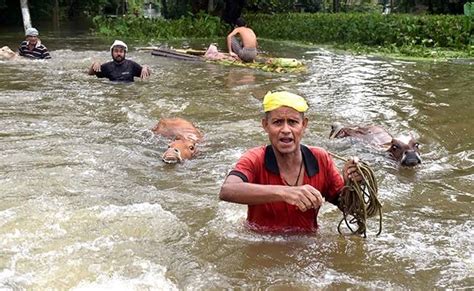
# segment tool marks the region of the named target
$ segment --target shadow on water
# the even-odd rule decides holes
[[[137,289],[283,288],[306,289],[332,288],[403,289],[463,288],[472,286],[473,223],[472,219],[473,145],[474,127],[471,90],[474,73],[472,65],[463,63],[409,62],[335,53],[322,48],[263,41],[261,45],[266,52],[305,59],[309,69],[305,74],[285,75],[210,64],[182,62],[153,56],[133,48],[149,44],[131,42],[128,57],[153,69],[151,79],[130,84],[115,84],[84,74],[93,60],[109,61],[109,40],[100,40],[85,33],[51,32],[41,25],[40,32],[53,57],[50,61],[32,61],[0,62],[0,286],[7,288],[103,289],[108,288]],[[316,234],[292,236],[255,234],[243,227],[247,207],[218,201],[217,195],[223,180],[240,155],[250,147],[267,143],[267,138],[260,127],[261,99],[266,91],[287,88],[305,95],[310,105],[308,116],[311,121],[303,143],[324,147],[343,156],[357,155],[372,164],[378,178],[384,217],[384,228],[380,237],[375,237],[376,221],[370,221],[368,239],[339,235],[335,229],[342,215],[331,205],[324,205],[320,217],[321,230]],[[328,140],[330,126],[334,121],[356,124],[380,124],[394,134],[413,132],[421,141],[423,164],[414,169],[402,169],[388,161],[384,153],[347,140]],[[168,141],[150,132],[160,117],[182,116],[193,122],[204,134],[199,156],[175,167],[160,162]],[[0,42],[15,47],[23,37],[20,31],[1,35]]]

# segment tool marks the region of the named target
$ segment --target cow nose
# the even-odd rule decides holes
[[[404,166],[413,167],[421,163],[422,162],[418,159],[407,159],[402,163]]]
[[[172,164],[178,163],[182,161],[181,154],[178,148],[170,148],[163,154],[162,159],[163,161],[167,163]]]
[[[415,152],[407,152],[404,159],[402,161],[402,165],[410,167],[413,167],[419,164],[421,164],[421,159],[417,153]]]

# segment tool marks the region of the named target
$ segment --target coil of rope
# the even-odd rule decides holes
[[[343,235],[341,228],[343,221],[352,234],[362,235],[366,239],[367,225],[367,219],[378,214],[379,216],[379,229],[376,235],[378,236],[382,231],[382,206],[377,197],[378,193],[378,187],[374,173],[367,163],[363,162],[356,163],[358,173],[362,176],[362,181],[356,182],[349,179],[347,180],[339,201],[339,206],[343,213],[343,217],[338,225],[338,232]],[[349,161],[347,159],[332,153],[330,155],[345,162]],[[357,229],[353,229],[351,225],[357,224]]]

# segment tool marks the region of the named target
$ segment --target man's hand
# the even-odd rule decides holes
[[[359,162],[359,158],[357,157],[353,157],[350,159],[344,164],[343,173],[344,180],[345,182],[350,181],[359,182],[363,180],[363,178],[358,171],[357,166]]]
[[[140,73],[140,78],[143,79],[148,78],[150,75],[150,68],[149,70],[148,66],[144,65],[143,67],[142,65],[141,75]]]
[[[100,72],[101,70],[101,64],[98,62],[94,62],[91,67],[91,71],[96,72]]]
[[[319,191],[310,185],[303,185],[296,187],[287,187],[287,190],[285,190],[285,194],[283,198],[286,203],[297,206],[300,211],[304,212],[310,209],[314,208],[318,208],[324,203],[324,199]]]
[[[234,58],[238,60],[240,60],[240,59],[236,53],[232,52],[230,52],[229,55]]]

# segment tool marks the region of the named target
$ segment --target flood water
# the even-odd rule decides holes
[[[261,48],[270,54],[305,59],[309,72],[301,74],[276,74],[242,68],[203,63],[194,63],[152,56],[149,52],[133,49],[148,43],[130,43],[129,58],[152,67],[152,78],[130,84],[114,84],[85,73],[93,60],[110,61],[108,48],[112,42],[84,34],[66,35],[44,32],[43,42],[51,50],[51,61],[0,61],[0,289],[149,290],[195,289],[200,290],[234,288],[280,290],[346,289],[403,289],[474,288],[474,251],[473,241],[474,119],[473,90],[474,66],[468,62],[401,61],[364,56],[353,56],[316,47],[261,41]],[[377,237],[377,220],[371,218],[367,238],[339,235],[336,227],[343,215],[332,205],[324,205],[319,217],[320,230],[314,235],[261,235],[245,229],[246,206],[219,201],[218,194],[221,185],[238,158],[248,148],[267,143],[267,138],[260,126],[262,96],[269,90],[288,89],[306,96],[311,107],[308,113],[310,121],[303,143],[322,147],[345,157],[357,155],[372,165],[379,183],[379,198],[383,205],[383,233]],[[420,140],[423,164],[414,169],[399,168],[378,151],[347,140],[328,140],[330,126],[333,121],[355,124],[380,124],[395,135],[410,132]],[[169,141],[149,131],[161,117],[176,117],[191,120],[205,135],[197,158],[178,165],[168,165],[159,160]],[[22,38],[21,33],[1,31],[0,44],[15,49]],[[186,41],[177,41],[174,46],[189,45]],[[207,41],[197,41],[203,48]]]

